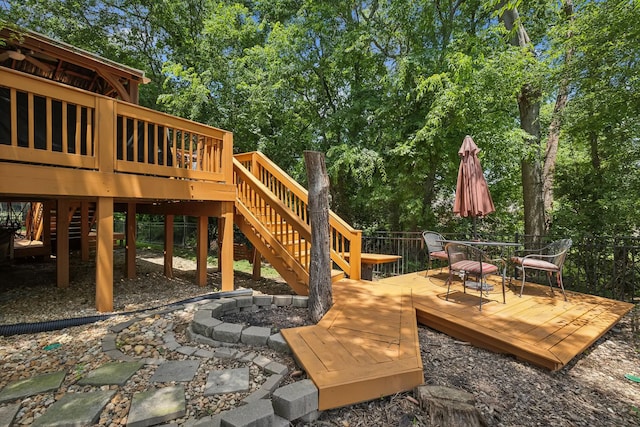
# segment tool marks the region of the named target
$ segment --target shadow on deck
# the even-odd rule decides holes
[[[516,281],[506,291],[506,304],[502,303],[501,287],[496,277],[493,291],[483,296],[482,312],[478,309],[480,293],[469,289],[464,293],[460,281],[454,281],[448,301],[446,301],[446,274],[439,274],[434,270],[427,276],[425,271],[384,279],[377,282],[342,280],[333,284],[334,306],[317,325],[288,329],[282,331],[296,359],[319,389],[319,409],[324,410],[369,400],[411,389],[423,383],[423,372],[416,324],[423,324],[453,337],[496,352],[510,354],[519,359],[550,370],[560,369],[594,343],[632,309],[633,304],[567,291],[568,301],[564,301],[560,292],[551,295],[549,287],[527,283],[522,298]]]

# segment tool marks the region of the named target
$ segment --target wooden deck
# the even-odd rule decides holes
[[[551,296],[549,287],[526,283],[523,297],[519,297],[519,282],[514,280],[513,286],[506,289],[506,304],[502,304],[502,294],[499,280],[494,282],[494,290],[484,297],[482,311],[478,309],[479,291],[469,290],[464,294],[459,280],[455,280],[447,302],[445,281],[447,274],[432,270],[428,276],[423,272],[388,278],[377,282],[342,280],[333,285],[334,305],[318,325],[283,330],[282,334],[290,345],[296,359],[319,389],[319,409],[330,409],[412,389],[424,381],[416,325],[420,323],[456,338],[496,352],[511,354],[519,359],[550,370],[560,369],[600,338],[632,308],[631,304],[568,291],[566,303],[558,290]]]

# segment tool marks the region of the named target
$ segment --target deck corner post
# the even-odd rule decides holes
[[[116,141],[116,101],[100,97],[97,101],[97,115],[96,138],[98,158],[98,168],[100,172],[111,173],[115,170],[115,155],[116,151],[113,142]]]
[[[233,167],[233,133],[229,132],[225,132],[223,136],[222,158],[221,160],[224,178],[226,183],[231,184],[233,183],[233,174],[234,176]]]
[[[233,202],[222,202],[221,211],[221,221],[218,223],[222,225],[218,230],[219,236],[222,236],[222,242],[219,248],[221,267],[221,287],[223,291],[230,291],[234,290],[234,264],[233,249],[234,238],[233,234],[234,214],[234,206]]]
[[[349,261],[350,265],[350,278],[354,280],[360,280],[362,277],[362,265],[361,261],[362,247],[362,230],[356,230],[350,243],[350,257]]]

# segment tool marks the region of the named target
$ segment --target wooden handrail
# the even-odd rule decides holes
[[[4,129],[0,128],[0,161],[27,162],[40,165],[70,167],[112,173],[123,172],[127,173],[223,183],[231,183],[233,179],[233,138],[230,132],[152,110],[13,70],[1,68],[0,73],[0,114],[6,118]]]
[[[233,156],[235,161],[254,176],[271,193],[291,212],[298,218],[300,222],[309,225],[309,220],[307,212],[308,200],[307,190],[294,180],[274,163],[263,154],[259,152],[250,152]],[[354,229],[332,211],[330,213],[331,260],[352,279],[361,279],[361,251],[362,231]],[[238,170],[237,165],[234,170]]]

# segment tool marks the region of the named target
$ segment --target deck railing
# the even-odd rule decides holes
[[[308,194],[306,190],[259,151],[235,155],[235,159],[265,187],[304,224],[309,225],[308,206]],[[334,213],[330,212],[330,230],[331,260],[351,278],[360,279],[360,249],[362,245],[362,234],[360,230],[355,230]]]
[[[222,130],[61,84],[7,69],[0,69],[0,160],[61,167],[70,167],[111,173],[118,172],[215,182],[232,182],[232,134]]]
[[[254,176],[235,159],[234,177],[237,191],[237,199],[236,208],[251,225],[266,245],[278,253],[280,257],[304,284],[308,284],[310,259],[311,235],[310,227],[289,209]]]

